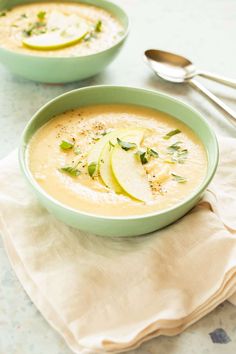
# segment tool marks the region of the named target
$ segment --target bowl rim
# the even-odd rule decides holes
[[[130,21],[129,17],[127,13],[122,6],[119,5],[109,0],[102,0],[104,4],[109,4],[113,6],[117,9],[122,12],[122,13],[125,17],[127,22],[127,25],[125,29],[124,28],[124,33],[119,40],[112,45],[105,49],[101,51],[93,53],[87,55],[69,56],[53,56],[39,55],[28,53],[22,53],[12,50],[5,48],[0,45],[0,51],[4,51],[4,52],[19,56],[19,57],[24,58],[29,58],[45,60],[50,60],[48,61],[57,60],[67,60],[67,61],[75,59],[77,60],[81,60],[94,57],[100,55],[101,55],[118,46],[127,38],[130,32]],[[90,3],[90,0],[83,0],[79,0],[77,1],[83,3],[104,9],[108,12],[110,12],[111,11],[105,9],[102,5],[102,4],[97,4],[97,5]],[[69,0],[64,0],[64,2],[71,3],[73,2]],[[47,0],[50,4],[53,0]],[[92,1],[100,1],[100,0],[91,0]],[[24,4],[24,0],[22,0],[22,4],[23,4]],[[19,4],[15,6],[17,6],[22,5],[20,4]],[[29,3],[27,2],[26,4],[30,4],[30,1]],[[76,4],[76,1],[72,1],[75,2]],[[45,51],[40,51],[43,52]]]
[[[132,220],[141,220],[164,215],[177,209],[185,204],[190,202],[198,196],[202,194],[209,184],[214,176],[218,165],[219,157],[219,147],[215,132],[213,130],[210,125],[200,112],[188,104],[168,94],[149,89],[145,89],[138,87],[122,85],[95,85],[71,90],[54,98],[45,104],[34,114],[25,127],[20,140],[20,145],[18,151],[18,159],[21,169],[27,180],[35,190],[48,200],[61,208],[73,213],[86,217],[90,217],[103,220],[125,221]],[[25,141],[26,136],[31,125],[37,118],[40,113],[63,98],[77,92],[95,90],[100,88],[117,89],[126,89],[142,93],[151,94],[161,97],[182,106],[197,115],[200,120],[207,128],[211,136],[215,153],[212,168],[206,172],[205,178],[203,180],[192,192],[179,202],[170,207],[165,209],[143,214],[137,214],[125,216],[121,216],[101,215],[84,211],[70,207],[56,199],[46,192],[36,181],[30,171],[28,166],[26,148],[27,150],[27,145]],[[174,115],[173,117],[178,120]],[[53,118],[52,116],[49,120]]]

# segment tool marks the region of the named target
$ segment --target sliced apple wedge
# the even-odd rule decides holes
[[[81,22],[79,26],[71,26],[66,29],[61,30],[49,31],[45,33],[24,38],[22,41],[23,45],[33,49],[42,50],[53,50],[67,47],[75,44],[82,40],[85,37],[89,30],[88,26],[85,22]]]
[[[126,194],[118,182],[113,173],[112,168],[111,162],[111,158],[113,151],[114,146],[118,144],[117,138],[123,139],[127,142],[131,142],[137,145],[138,147],[143,138],[146,129],[138,128],[133,129],[125,129],[119,132],[118,136],[114,136],[110,138],[103,149],[99,158],[99,174],[103,183],[109,188],[113,190],[117,193],[122,194],[120,193]],[[131,135],[127,135],[128,132]],[[119,141],[122,142],[122,140]]]
[[[93,163],[96,165],[96,169],[95,173],[98,171],[99,159],[102,152],[106,144],[114,138],[116,139],[120,131],[116,130],[106,134],[93,146],[88,155],[87,160],[87,164],[88,166]]]
[[[126,135],[130,133],[134,136],[137,136],[137,140],[142,139],[146,130],[147,129],[139,128],[135,128],[131,129],[125,128],[127,129],[118,129],[104,135],[92,148],[88,154],[87,161],[88,166],[93,163],[97,165],[97,170],[94,172],[97,172],[99,163],[99,160],[102,152],[105,146],[109,141],[114,143],[115,145],[117,142],[117,137],[121,138]]]
[[[140,161],[135,154],[134,150],[125,151],[121,146],[117,145],[113,150],[111,159],[112,171],[118,183],[129,196],[140,201],[148,202],[152,200],[153,198],[150,186],[147,177],[146,173]],[[123,139],[128,142],[135,142],[138,144],[138,136],[124,136]]]
[[[104,184],[109,188],[119,194],[123,192],[124,193],[123,189],[121,187],[117,181],[112,171],[111,161],[111,157],[113,148],[111,144],[108,142],[103,149],[99,159],[99,174]]]

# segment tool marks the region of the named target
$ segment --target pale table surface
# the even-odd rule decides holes
[[[187,56],[193,60],[199,67],[226,75],[230,77],[236,77],[236,0],[121,0],[131,17],[132,29],[128,42],[118,58],[106,71],[91,79],[67,85],[53,86],[34,83],[13,76],[0,65],[0,157],[4,157],[12,150],[17,147],[21,133],[25,125],[35,111],[43,104],[58,95],[72,89],[89,85],[100,84],[113,84],[138,86],[161,91],[172,95],[190,104],[202,112],[218,134],[236,137],[236,130],[227,123],[223,114],[191,87],[166,83],[154,77],[143,62],[142,54],[145,49],[153,47],[176,52]],[[72,354],[62,339],[48,324],[42,317],[23,290],[11,268],[1,242],[0,245],[0,354]],[[146,343],[136,350],[128,354],[236,354],[236,308],[228,303],[224,303],[207,316],[188,329],[182,334],[171,338],[161,337]],[[218,85],[206,82],[210,88],[236,110],[236,90],[222,88]],[[227,344],[213,344],[208,333],[219,327],[224,328],[232,340]]]

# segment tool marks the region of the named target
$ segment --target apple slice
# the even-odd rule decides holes
[[[123,192],[124,194],[124,191],[119,184],[114,176],[113,171],[112,173],[111,158],[111,154],[113,149],[112,145],[108,142],[103,149],[99,159],[99,174],[104,184],[109,188],[119,194]]]
[[[97,166],[96,170],[94,173],[95,175],[98,169],[99,161],[102,152],[106,144],[110,141],[116,144],[117,140],[116,142],[117,137],[121,138],[125,135],[129,134],[130,131],[133,135],[137,134],[142,140],[145,130],[146,132],[146,129],[140,128],[134,128],[130,129],[127,128],[123,129],[118,129],[104,135],[92,148],[88,154],[87,161],[88,166],[93,163]]]
[[[123,131],[119,131],[118,136],[111,137],[104,147],[99,158],[99,174],[104,184],[109,188],[120,194],[121,193],[126,194],[119,184],[114,175],[112,170],[111,159],[112,154],[114,146],[117,144],[117,137],[123,139],[123,135],[126,141],[134,143],[138,146],[142,140],[146,130],[142,128],[135,128],[131,129],[124,129]],[[127,139],[127,134],[129,131],[128,140]]]
[[[131,197],[140,201],[148,202],[152,200],[153,198],[150,186],[147,177],[146,173],[140,161],[135,154],[135,151],[132,150],[126,151],[118,145],[113,149],[111,160],[112,170],[115,177],[119,184],[127,194]],[[138,140],[137,136],[123,136],[124,141],[133,142],[137,142]]]
[[[106,144],[114,138],[118,138],[117,137],[120,132],[121,131],[116,130],[106,134],[93,146],[88,155],[87,160],[87,165],[95,164],[96,165],[96,169],[94,173],[95,174],[97,173],[99,164],[99,160],[101,153],[103,150]]]
[[[85,21],[81,21],[79,26],[69,26],[65,29],[62,29],[53,31],[49,31],[43,34],[34,35],[27,37],[22,40],[23,45],[33,49],[42,50],[53,50],[67,47],[75,44],[82,40],[85,37],[89,30],[89,26],[87,25]]]

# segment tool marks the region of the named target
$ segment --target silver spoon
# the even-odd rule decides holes
[[[207,72],[197,70],[193,63],[189,60],[179,55],[159,50],[151,49],[145,51],[145,59],[149,65],[156,75],[167,81],[175,83],[189,83],[203,93],[223,110],[228,114],[227,119],[236,127],[236,113],[223,102],[207,89],[200,83],[195,80],[195,76],[199,75],[206,78],[210,79],[229,86],[236,88],[236,80],[232,80],[224,77]]]

